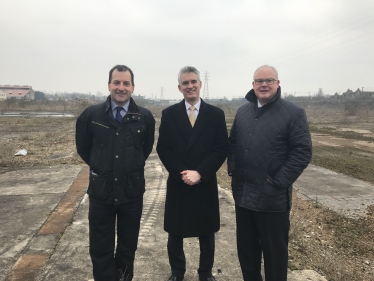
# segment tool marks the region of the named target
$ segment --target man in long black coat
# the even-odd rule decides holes
[[[169,233],[168,242],[168,252],[172,275],[168,281],[182,281],[186,270],[186,263],[183,248],[183,237],[199,237],[200,245],[200,260],[198,272],[200,280],[213,281],[212,270],[214,259],[214,251],[215,247],[214,234],[220,227],[219,206],[216,173],[224,161],[228,152],[228,138],[224,112],[220,109],[206,103],[200,99],[200,90],[202,85],[198,69],[187,66],[180,70],[178,78],[178,90],[183,93],[184,101],[169,107],[162,112],[157,151],[162,162],[169,173],[165,208],[164,227],[165,231]]]

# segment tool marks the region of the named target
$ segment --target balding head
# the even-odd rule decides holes
[[[254,74],[252,85],[257,98],[261,105],[263,105],[269,102],[276,95],[280,82],[278,79],[278,72],[273,66],[263,65],[256,70]]]
[[[256,79],[255,78],[256,71],[257,73],[260,69],[265,68],[269,68],[273,70],[275,74],[275,77],[278,81],[278,72],[275,67],[267,65],[262,65],[264,66],[260,66],[259,69],[258,67],[254,73],[254,78],[252,79]]]

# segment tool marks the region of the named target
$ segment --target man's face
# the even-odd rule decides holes
[[[182,73],[180,79],[181,81],[179,86],[178,84],[178,88],[181,93],[183,93],[184,98],[188,103],[192,105],[196,104],[199,100],[200,96],[200,90],[202,86],[202,82],[200,81],[199,80],[196,74],[192,72],[187,72],[189,73]]]
[[[267,103],[276,95],[280,82],[278,79],[277,75],[274,70],[268,67],[263,67],[258,70],[254,75],[254,80],[252,83],[253,88],[258,100],[259,101],[261,105],[263,105]]]
[[[122,106],[126,104],[130,99],[134,90],[135,85],[132,85],[131,79],[131,75],[129,71],[119,72],[116,68],[112,73],[111,81],[112,82],[108,83],[108,87],[112,101],[116,103],[117,105]]]

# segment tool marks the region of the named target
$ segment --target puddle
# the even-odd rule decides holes
[[[4,112],[0,114],[0,117],[74,117],[76,116],[70,113],[58,112]]]

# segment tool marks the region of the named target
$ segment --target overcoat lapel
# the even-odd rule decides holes
[[[175,121],[177,126],[180,131],[181,134],[186,141],[187,144],[189,140],[191,135],[191,127],[186,111],[185,102],[186,101],[182,100],[177,107],[175,113],[175,117],[174,121]]]
[[[187,152],[189,149],[197,139],[199,136],[205,129],[208,123],[209,119],[209,109],[205,102],[201,100],[200,110],[193,129],[193,132],[189,140],[187,147]]]

